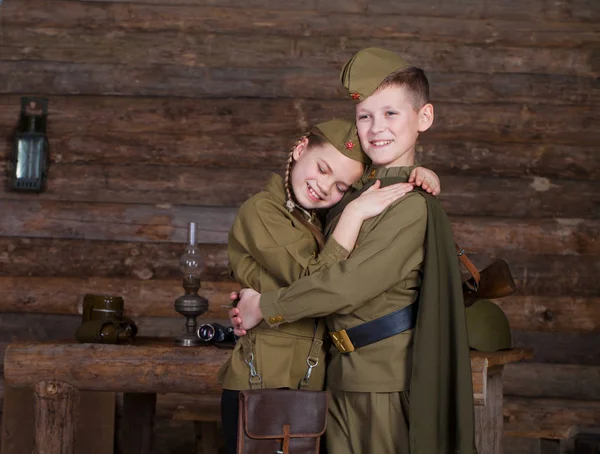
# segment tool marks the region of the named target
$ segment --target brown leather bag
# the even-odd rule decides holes
[[[255,390],[241,390],[240,395],[238,438],[237,454],[319,454],[320,439],[325,431],[327,415],[327,392],[323,391],[298,390],[292,389],[253,389]]]
[[[507,262],[501,259],[496,260],[480,271],[478,270],[466,255],[463,250],[456,246],[459,258],[472,277],[463,282],[463,294],[465,302],[465,306],[470,306],[476,301],[480,299],[493,299],[508,296],[515,292],[516,286]]]

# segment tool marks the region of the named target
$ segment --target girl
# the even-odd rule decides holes
[[[401,183],[383,188],[377,184],[346,206],[332,235],[324,241],[316,211],[330,208],[339,202],[344,194],[361,176],[368,158],[361,150],[353,121],[332,120],[316,126],[293,146],[289,155],[284,178],[274,174],[264,191],[252,197],[241,206],[229,235],[228,248],[231,274],[242,287],[250,287],[259,292],[274,290],[287,285],[301,277],[316,272],[348,257],[354,246],[363,220],[379,214],[392,203],[412,189],[413,183]],[[264,321],[238,342],[231,356],[219,372],[219,379],[224,389],[222,397],[222,419],[226,442],[226,453],[236,453],[239,390],[255,387],[264,388],[298,388],[301,382],[306,389],[322,390],[324,385],[325,372],[324,323],[312,318],[271,329]],[[439,181],[436,174],[424,168],[415,168],[413,172],[414,179],[430,192],[436,192]]]

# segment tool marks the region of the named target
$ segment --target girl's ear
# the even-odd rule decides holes
[[[293,151],[293,157],[296,162],[302,154],[308,149],[309,139],[305,136],[298,144]]]
[[[423,132],[430,128],[434,120],[434,109],[432,104],[426,104],[420,109],[418,114],[419,116],[419,132]]]

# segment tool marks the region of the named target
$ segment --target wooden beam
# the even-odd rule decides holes
[[[600,401],[600,366],[569,364],[547,364],[523,362],[507,365],[504,370],[504,394],[523,397],[536,397],[559,398],[578,400]]]
[[[122,345],[54,343],[51,350],[44,344],[14,343],[7,348],[4,369],[4,374],[8,384],[17,387],[33,386],[39,381],[52,376],[52,380],[67,382],[79,390],[95,390],[121,392],[168,392],[174,390],[185,393],[213,393],[221,391],[216,379],[217,371],[230,355],[231,350],[212,347],[191,348],[176,347],[167,339],[140,339],[136,340],[136,346]],[[73,370],[85,371],[84,374],[72,373]],[[114,368],[120,369],[122,373],[115,375]],[[110,362],[105,361],[110,356]]]
[[[156,317],[178,317],[173,305],[174,299],[184,293],[180,280],[138,280],[119,278],[37,278],[33,277],[15,278],[0,277],[0,312],[11,312],[82,315],[83,296],[88,293],[116,295],[123,296],[125,303],[125,314],[131,317],[145,316]],[[229,293],[240,289],[236,282],[203,282],[199,294],[209,300],[209,309],[201,318],[218,319],[228,319],[227,309],[222,306],[230,305]]]
[[[511,296],[495,301],[505,312],[512,328],[525,331],[562,332],[600,332],[600,297],[595,296],[587,297],[563,296],[548,297],[542,296]]]
[[[131,136],[121,133],[72,134],[54,131],[49,138],[51,150],[51,165],[74,164],[124,166],[137,165],[142,159],[145,165],[191,166],[201,168],[219,167],[260,169],[281,172],[285,165],[288,150],[297,138],[297,134],[292,133],[274,137],[230,134],[188,135],[184,132],[169,134],[142,133]],[[441,175],[463,176],[526,177],[545,177],[551,179],[600,179],[600,155],[594,146],[577,146],[546,144],[508,144],[485,142],[450,142],[432,139],[425,135],[416,148],[416,162],[433,169]],[[10,155],[10,141],[0,141],[0,155]],[[446,189],[444,178],[441,186]]]
[[[30,384],[34,387],[35,429],[35,441],[33,454],[75,454],[75,429],[78,421],[79,391],[67,382],[46,380],[42,380]]]
[[[541,363],[566,364],[572,365],[593,366],[600,365],[600,352],[597,347],[600,343],[600,332],[542,332],[518,330],[512,330],[512,335],[513,347],[520,348],[526,348],[534,350],[534,356],[532,362]]]
[[[26,26],[30,28],[51,28],[56,31],[62,30],[83,29],[88,31],[117,29],[122,32],[144,31],[154,33],[168,30],[194,34],[220,34],[338,37],[401,38],[405,40],[422,40],[422,27],[428,27],[428,40],[449,43],[509,45],[537,47],[568,47],[597,43],[597,30],[592,23],[582,21],[576,28],[571,23],[540,21],[532,24],[530,20],[516,19],[504,20],[496,16],[494,21],[476,18],[427,17],[431,5],[423,7],[419,19],[403,13],[389,14],[357,14],[345,11],[340,2],[331,6],[330,15],[315,9],[282,9],[278,2],[277,8],[270,8],[263,3],[263,8],[254,8],[248,4],[244,9],[209,5],[198,2],[194,4],[137,4],[130,2],[126,5],[115,3],[58,1],[53,3],[54,8],[40,0],[27,0],[17,3],[7,2],[5,26]],[[455,14],[459,16],[464,8],[455,7]],[[62,12],[59,20],[55,13],[57,8]]]
[[[51,219],[65,215],[61,212],[84,204],[53,203],[49,200],[76,202],[85,202],[88,211],[90,202],[103,202],[94,206],[94,211],[110,209],[105,203],[116,201],[127,204],[127,209],[114,206],[108,219],[119,219],[126,210],[134,217],[147,216],[156,209],[132,204],[145,204],[149,202],[168,206],[160,210],[159,221],[169,223],[169,216],[179,216],[174,222],[185,222],[198,213],[198,209],[182,205],[200,205],[213,208],[202,208],[202,215],[211,225],[219,218],[231,224],[236,211],[226,207],[237,206],[263,189],[271,174],[269,170],[162,166],[109,166],[72,164],[53,166],[48,176],[48,190],[33,200],[20,193],[5,189],[0,191],[0,199],[12,200],[2,203],[19,218],[14,220],[12,230],[21,228],[35,216],[40,217],[43,211],[50,210],[57,214],[47,213]],[[481,176],[441,176],[444,187],[439,199],[449,216],[477,216],[545,218],[577,218],[576,222],[582,223],[581,219],[599,217],[597,207],[600,203],[600,181],[554,180],[540,177],[522,178],[492,178]],[[168,237],[168,231],[150,232],[158,238]],[[7,186],[6,172],[1,172],[0,187]],[[73,222],[68,218],[62,218],[67,222]],[[90,209],[89,217],[94,217]]]
[[[92,277],[148,279],[172,279],[176,283],[181,277],[178,261],[182,251],[182,244],[170,243],[119,242],[119,235],[114,235],[112,240],[94,241],[85,234],[74,235],[72,239],[0,237],[0,276],[13,277],[33,276],[40,277],[74,277],[85,278]],[[517,285],[517,294],[523,296],[547,296],[596,297],[600,292],[600,283],[596,278],[600,272],[600,264],[595,255],[540,255],[534,251],[529,252],[516,249],[500,249],[474,253],[467,247],[469,255],[477,267],[483,267],[499,256],[508,262]],[[206,282],[215,281],[228,281],[226,245],[202,245],[200,249],[206,265],[201,278]],[[567,322],[559,322],[570,309],[562,308],[554,319],[558,326],[569,326]],[[52,236],[54,232],[34,231],[20,233]],[[585,310],[594,311],[594,299],[583,304]],[[545,313],[545,309],[537,314],[552,322],[552,313]],[[56,228],[57,235],[65,235],[63,230]],[[537,326],[554,326],[550,323],[544,323]],[[109,232],[104,232],[104,238],[110,238]],[[144,241],[143,237],[136,237],[136,241]],[[549,303],[540,300],[540,304],[553,304]],[[465,248],[468,242],[460,242]]]
[[[568,5],[558,5],[554,2],[549,0],[534,1],[524,4],[516,0],[507,0],[501,6],[492,0],[483,0],[476,5],[448,4],[442,2],[430,5],[425,5],[417,0],[408,0],[399,4],[390,5],[386,0],[372,0],[368,2],[364,0],[319,0],[308,2],[299,2],[291,0],[224,0],[218,4],[231,8],[260,8],[270,10],[289,10],[294,11],[315,10],[319,12],[341,12],[380,15],[400,14],[404,16],[411,16],[488,19],[525,20],[531,20],[538,22],[541,18],[550,21],[581,22],[586,23],[592,21],[600,15],[593,0],[579,0],[573,1]],[[214,2],[207,0],[177,0],[177,5],[213,6]],[[134,4],[174,5],[167,0],[131,0],[127,3]],[[100,2],[106,4],[121,3],[121,0],[82,0],[86,2]]]
[[[339,116],[353,115],[353,106],[344,99],[333,100],[285,99],[193,99],[175,98],[171,91],[163,93],[167,98],[149,98],[137,89],[131,93],[137,97],[108,96],[115,93],[129,94],[109,88],[99,75],[102,97],[74,96],[57,96],[62,93],[77,94],[86,93],[92,85],[84,78],[78,80],[85,82],[82,87],[61,84],[75,83],[79,75],[71,76],[73,69],[62,63],[45,63],[40,67],[28,62],[0,63],[2,74],[14,74],[12,83],[8,78],[0,80],[0,92],[23,93],[44,93],[52,96],[48,125],[49,135],[68,133],[72,135],[125,132],[129,135],[147,133],[173,134],[173,131],[185,130],[187,135],[230,134],[269,136],[285,134],[301,134],[312,124]],[[436,123],[424,136],[451,141],[468,141],[570,144],[580,146],[595,146],[600,140],[600,132],[590,127],[600,119],[600,109],[595,106],[559,106],[543,104],[458,103],[436,102]],[[20,98],[12,94],[0,97],[0,124],[12,128],[16,125],[19,113]],[[99,69],[84,65],[79,69],[96,74]],[[44,69],[45,65],[55,66],[47,74]],[[107,68],[107,74],[115,74],[115,68]],[[127,71],[118,76],[133,78]],[[29,79],[28,72],[37,76]],[[52,88],[58,84],[58,91]]]
[[[553,427],[567,425],[578,425],[582,428],[589,427],[598,427],[600,424],[600,401],[557,399],[529,398],[507,396],[504,400],[504,417],[506,425],[520,425],[542,427]]]
[[[89,293],[120,295],[125,299],[126,314],[133,317],[177,317],[173,307],[173,300],[182,293],[180,279],[142,280],[132,278],[102,277],[22,277],[0,277],[0,312],[54,314],[80,314],[84,294]],[[555,333],[600,333],[600,298],[594,296],[586,297],[546,296],[511,296],[495,302],[503,309],[513,330]],[[227,319],[227,311],[223,306],[229,305],[229,293],[239,289],[239,285],[234,282],[203,281],[199,294],[207,298],[210,304],[209,310],[203,318]]]
[[[113,241],[100,241],[85,239],[75,239],[0,237],[0,276],[77,277],[83,278],[92,277],[131,278],[144,280],[169,278],[176,282],[182,277],[179,268],[179,259],[184,249],[184,242],[144,242],[143,238],[137,238],[137,242]],[[221,244],[200,244],[199,248],[205,268],[201,276],[204,281],[226,281],[230,279],[227,271],[228,259],[226,246]]]
[[[225,29],[217,34],[196,29],[191,21],[187,31],[167,30],[129,30],[124,32],[118,27],[78,28],[76,33],[69,27],[53,28],[50,34],[46,24],[22,26],[3,26],[3,60],[33,60],[76,63],[127,64],[132,66],[173,65],[188,67],[307,67],[320,66],[341,68],[345,62],[361,49],[370,46],[396,50],[414,65],[429,69],[433,61],[436,71],[479,73],[487,74],[497,72],[547,74],[593,77],[597,74],[592,65],[594,48],[579,43],[564,47],[542,43],[532,46],[528,43],[512,41],[511,45],[491,45],[480,38],[466,43],[457,39],[433,38],[426,40],[398,38],[402,29],[399,23],[393,28],[396,32],[377,37],[368,36],[347,36],[342,43],[334,28],[341,28],[341,22],[333,26],[329,36],[266,34],[260,31],[229,34]],[[455,21],[456,35],[460,36],[459,25]],[[370,28],[383,30],[382,23]],[[254,34],[258,39],[247,39]],[[449,54],[451,58],[438,58]],[[285,25],[285,18],[278,23]],[[354,18],[355,23],[363,18]]]

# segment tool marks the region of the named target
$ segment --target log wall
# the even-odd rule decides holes
[[[440,174],[443,188],[441,199],[452,221],[456,237],[480,267],[497,257],[507,259],[518,283],[518,293],[499,302],[511,321],[515,345],[535,348],[534,361],[507,367],[505,391],[532,406],[546,398],[600,402],[600,241],[600,77],[600,4],[595,0],[503,0],[420,1],[360,0],[88,0],[5,0],[0,3],[0,273],[0,353],[10,340],[70,337],[78,324],[83,293],[106,292],[125,295],[127,312],[137,320],[144,334],[176,335],[184,320],[172,310],[173,299],[180,294],[178,262],[188,221],[198,221],[205,265],[203,293],[212,301],[208,318],[224,318],[222,306],[234,284],[227,280],[226,235],[240,203],[262,188],[270,172],[282,170],[291,143],[313,123],[352,112],[352,106],[339,95],[338,74],[343,62],[362,47],[375,46],[394,49],[428,72],[436,114],[435,125],[420,140],[417,159]],[[52,157],[47,193],[27,196],[7,190],[7,164],[11,135],[18,119],[21,94],[49,97],[48,132]],[[576,423],[593,427],[600,418],[595,416]],[[169,452],[169,444],[158,441],[162,451]]]

